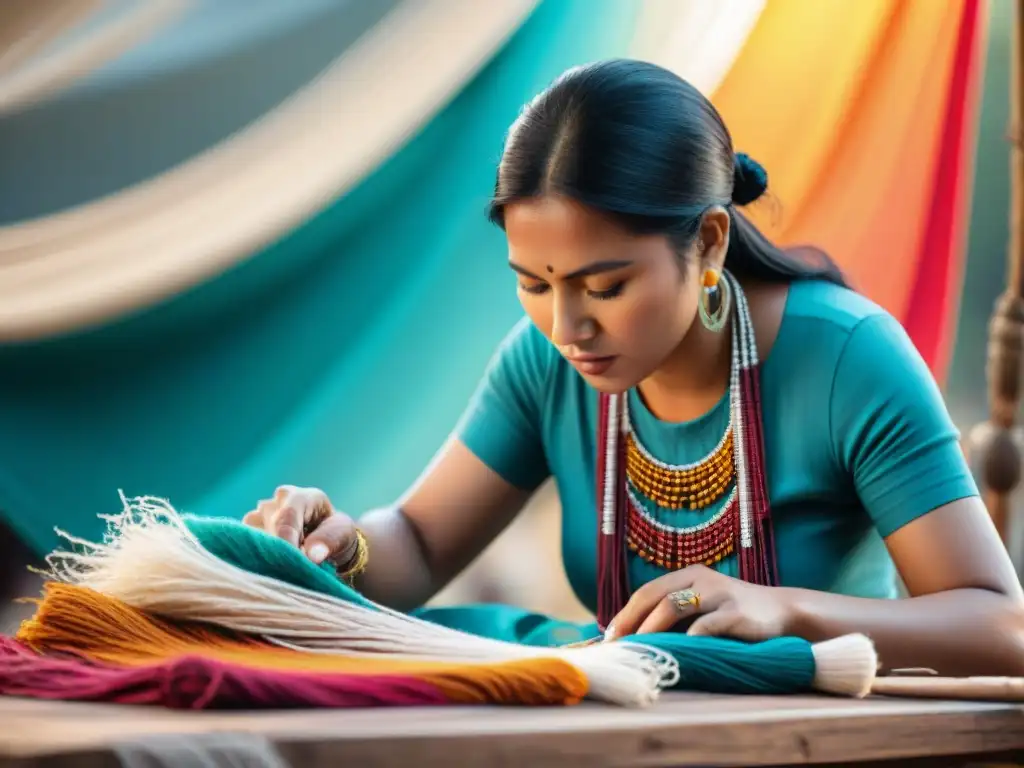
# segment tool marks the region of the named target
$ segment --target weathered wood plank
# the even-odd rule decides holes
[[[876,698],[858,701],[819,697],[735,697],[673,693],[651,710],[635,711],[588,704],[562,709],[466,708],[238,713],[187,713],[152,709],[0,699],[0,766],[114,766],[114,746],[133,743],[164,752],[188,744],[195,748],[214,745],[225,734],[247,734],[272,746],[291,765],[313,766],[341,764],[365,766],[414,764],[418,768],[457,765],[496,768],[506,765],[555,766],[784,765],[846,763],[912,758],[1024,754],[1024,707],[1017,705]]]

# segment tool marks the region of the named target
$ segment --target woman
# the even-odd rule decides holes
[[[937,386],[897,321],[848,287],[826,256],[782,252],[737,211],[764,194],[768,178],[757,162],[733,151],[730,135],[712,105],[692,87],[664,69],[635,61],[615,60],[570,70],[528,105],[510,130],[498,173],[490,218],[506,232],[511,267],[527,317],[503,342],[452,438],[412,489],[395,506],[362,515],[357,526],[317,490],[284,486],[245,519],[303,548],[316,563],[329,558],[374,600],[405,610],[422,604],[469,563],[506,526],[541,482],[553,474],[564,506],[563,561],[575,592],[598,616],[607,638],[671,629],[756,640],[791,634],[815,641],[855,631],[871,635],[887,668],[930,667],[944,674],[1024,674],[1024,595],[1011,564],[980,499]],[[895,601],[897,572],[911,597]]]

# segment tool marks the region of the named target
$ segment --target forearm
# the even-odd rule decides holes
[[[417,533],[397,506],[369,511],[359,518],[358,525],[367,540],[370,554],[366,570],[356,580],[355,587],[369,599],[397,610],[406,611],[420,606],[432,597],[437,589]]]
[[[791,622],[788,633],[815,642],[850,633],[864,633],[874,641],[884,670],[907,668],[928,668],[947,676],[995,675],[1024,676],[1024,608],[1014,599],[993,591],[978,589],[963,589],[901,600],[885,600],[858,598],[800,589],[782,588],[791,611]]]

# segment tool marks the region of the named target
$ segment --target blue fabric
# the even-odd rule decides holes
[[[179,509],[203,515],[240,517],[281,483],[317,485],[352,514],[393,501],[414,480],[454,426],[492,350],[519,313],[501,232],[486,221],[485,212],[505,132],[523,104],[570,65],[626,53],[637,8],[633,4],[587,0],[543,0],[516,34],[436,118],[352,192],[287,237],[234,270],[166,304],[118,324],[50,342],[0,350],[0,513],[40,555],[55,547],[54,525],[91,539],[103,532],[96,515],[118,509],[117,492],[168,497]]]
[[[780,332],[761,370],[766,465],[782,585],[879,598],[896,596],[895,569],[881,538],[937,507],[978,493],[939,391],[925,364],[898,323],[875,304],[849,290],[818,281],[792,284]],[[460,438],[482,460],[513,484],[531,489],[551,473],[557,482],[563,510],[563,558],[571,585],[584,606],[596,610],[596,525],[595,476],[597,395],[532,324],[523,320],[500,347],[459,427]],[[698,420],[675,424],[658,421],[635,392],[630,393],[630,410],[640,440],[660,461],[684,465],[707,455],[723,436],[729,417],[727,396]],[[656,519],[674,526],[699,524],[720,509],[725,499],[702,511],[649,509]],[[627,562],[632,589],[667,572],[632,555]],[[735,577],[736,556],[728,557],[715,567]]]

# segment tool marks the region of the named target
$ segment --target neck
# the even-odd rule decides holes
[[[697,321],[676,348],[656,371],[637,386],[648,408],[659,419],[670,421],[690,420],[703,414],[718,402],[729,386],[732,345],[731,341],[732,319],[719,331],[710,331]]]

